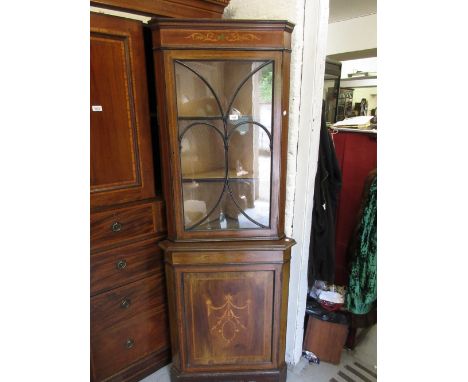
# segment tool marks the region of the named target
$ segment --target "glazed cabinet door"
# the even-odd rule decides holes
[[[173,89],[167,89],[169,100],[174,99],[174,113],[168,116],[171,136],[170,141],[177,147],[173,151],[172,172],[173,194],[177,235],[181,239],[210,239],[216,237],[238,238],[253,237],[279,237],[281,229],[279,223],[280,190],[279,186],[281,154],[281,92],[282,54],[277,52],[237,52],[235,57],[226,58],[226,53],[210,52],[208,60],[206,53],[193,52],[189,54],[177,51],[167,54],[165,62],[167,79],[174,78]]]
[[[164,79],[158,87],[158,114],[163,152],[164,189],[168,206],[168,236],[173,240],[271,239],[280,239],[284,236],[285,175],[287,147],[288,106],[291,24],[284,21],[270,21],[228,20],[206,21],[158,19],[151,22],[156,77]]]
[[[91,207],[103,206],[154,197],[154,186],[150,126],[142,22],[105,15],[91,13],[91,24],[90,47],[91,65],[90,122],[91,126],[90,137],[91,165],[90,171]]]
[[[174,64],[176,84],[178,138],[180,142],[179,154],[180,160],[180,175],[182,187],[183,224],[185,232],[251,229],[264,229],[270,227],[272,158],[272,113],[274,60],[226,60],[212,61],[190,60],[176,60]]]

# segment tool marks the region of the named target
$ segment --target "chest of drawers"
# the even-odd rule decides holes
[[[90,273],[91,381],[96,382],[138,381],[170,362],[169,332],[163,257],[158,244],[166,235],[165,204],[158,195],[154,172],[151,128],[148,95],[143,29],[142,22],[107,15],[91,13],[91,143],[91,195],[90,244],[91,248]]]

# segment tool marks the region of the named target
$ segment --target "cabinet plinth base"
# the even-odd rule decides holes
[[[247,371],[217,372],[207,372],[184,374],[174,367],[171,368],[171,382],[286,382],[287,372],[287,366],[285,365],[280,369],[258,371]]]

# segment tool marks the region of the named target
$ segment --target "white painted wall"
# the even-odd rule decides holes
[[[369,58],[359,59],[342,61],[341,78],[348,78],[348,74],[350,74],[356,71],[371,72],[377,72],[377,57],[371,57]]]
[[[330,15],[329,20],[330,23],[342,21],[354,18],[368,15],[377,13],[377,0],[330,0],[329,11]]]
[[[339,22],[330,23],[328,27],[328,38],[327,55],[331,55],[377,48],[377,17],[376,13],[371,15],[365,16]]]
[[[304,0],[268,0],[253,2],[250,0],[231,0],[227,8],[225,9],[224,18],[247,19],[278,19],[291,21],[295,26],[292,36],[291,71],[290,84],[289,121],[289,135],[286,207],[285,227],[286,235],[292,236],[293,205],[294,197],[294,188],[296,172],[296,164],[299,118],[300,86],[302,71],[302,62],[303,46]]]
[[[292,38],[289,120],[285,231],[287,235],[293,237],[298,243],[292,248],[291,273],[289,289],[288,324],[286,347],[286,362],[293,364],[299,362],[302,352],[302,343],[307,290],[307,271],[313,200],[314,184],[317,162],[322,98],[328,22],[329,0],[266,0],[259,2],[248,0],[232,0],[226,9],[225,16],[231,18],[287,19],[296,24]]]

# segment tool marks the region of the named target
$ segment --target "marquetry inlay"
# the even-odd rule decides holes
[[[246,305],[240,306],[234,304],[232,295],[229,294],[224,296],[224,304],[220,306],[213,306],[212,301],[208,299],[206,302],[208,313],[208,318],[213,317],[215,322],[210,331],[216,335],[221,336],[229,344],[241,330],[247,329],[241,321],[242,316],[246,314],[248,316],[250,312],[249,305],[250,307],[250,300],[247,300]]]
[[[255,34],[251,33],[227,32],[216,33],[212,32],[194,32],[184,38],[189,39],[194,41],[213,42],[222,42],[224,41],[231,42],[259,41],[262,39]]]

